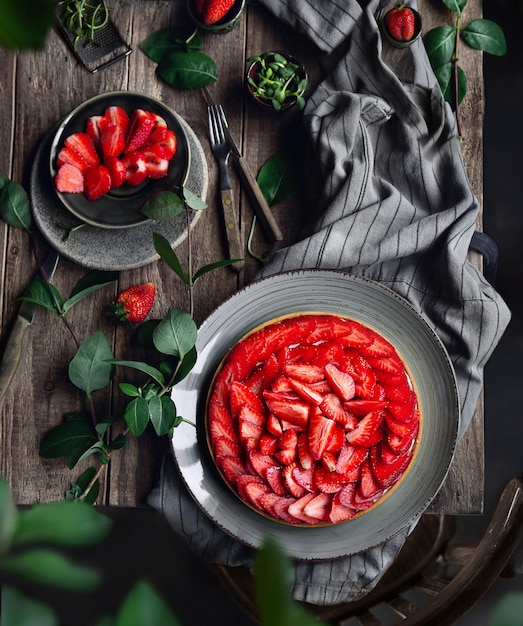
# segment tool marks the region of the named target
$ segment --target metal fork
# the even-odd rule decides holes
[[[234,203],[233,192],[229,176],[228,167],[228,162],[230,154],[230,149],[227,143],[222,123],[222,121],[216,106],[209,105],[208,110],[209,133],[211,149],[218,163],[220,171],[220,192],[221,202],[230,259],[241,259],[232,265],[232,269],[239,271],[244,267],[244,257],[237,213]]]
[[[204,86],[204,94],[208,105],[213,107],[214,112],[219,116],[224,134],[232,154],[238,167],[238,171],[245,188],[248,192],[252,207],[261,225],[269,239],[274,242],[282,241],[283,236],[278,224],[267,202],[247,161],[240,151],[235,141],[230,132],[225,114],[221,105],[217,105],[209,89]]]

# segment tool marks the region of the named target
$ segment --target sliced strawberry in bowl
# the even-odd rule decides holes
[[[140,152],[145,160],[146,164],[147,177],[153,179],[160,179],[167,176],[170,161],[162,156],[162,151],[158,144],[153,144],[150,146],[144,146],[140,151]]]
[[[132,152],[137,150],[140,148],[147,142],[155,127],[155,118],[151,113],[142,109],[135,109],[132,114],[126,139],[125,148],[125,152]]]
[[[146,143],[147,146],[152,145],[156,145],[160,147],[163,158],[172,159],[176,153],[177,141],[175,133],[169,128],[160,126],[160,127],[155,128],[149,137]]]
[[[103,159],[110,157],[119,157],[123,152],[125,145],[125,133],[121,128],[113,124],[109,124],[105,129],[101,131],[100,138],[100,145]]]
[[[111,189],[117,189],[124,183],[126,179],[126,166],[122,160],[115,156],[110,156],[105,158],[103,163],[108,170],[110,174],[111,178]]]
[[[122,159],[126,169],[126,174],[125,183],[134,187],[138,186],[145,182],[147,178],[147,165],[144,157],[140,152],[136,151],[124,155]]]
[[[76,194],[83,193],[84,189],[84,173],[77,167],[69,163],[65,163],[59,167],[59,168],[55,178],[55,182],[57,190],[63,193],[69,193]]]
[[[98,199],[110,191],[111,187],[111,176],[109,170],[103,165],[99,164],[86,170],[84,177],[84,190],[86,197],[90,200],[96,200]]]
[[[126,137],[129,128],[130,122],[129,117],[126,111],[120,106],[116,105],[112,105],[105,109],[104,116],[108,123],[115,126],[121,130]]]
[[[100,162],[100,160],[93,142],[87,133],[79,132],[68,136],[65,140],[64,145],[73,152],[90,167],[97,166]]]

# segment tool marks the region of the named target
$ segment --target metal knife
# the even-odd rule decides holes
[[[0,366],[0,400],[3,398],[15,374],[22,356],[25,334],[33,320],[38,305],[29,302],[23,301],[19,309],[18,315],[10,332]],[[42,268],[49,283],[53,276],[59,260],[59,255],[57,251],[52,251],[43,263]]]
[[[229,130],[225,114],[220,106],[220,111],[224,127],[226,139],[232,154],[238,166],[239,174],[249,194],[253,209],[267,235],[274,241],[278,242],[283,240],[283,236],[279,226],[246,160],[243,156]],[[216,106],[213,98],[208,88],[204,86],[204,93],[209,103]]]

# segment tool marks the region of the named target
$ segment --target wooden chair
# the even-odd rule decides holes
[[[424,515],[402,549],[397,559],[372,592],[357,602],[327,607],[305,605],[309,611],[327,623],[340,626],[351,625],[374,626],[397,624],[404,626],[442,626],[453,624],[477,602],[500,576],[512,577],[509,562],[523,535],[523,478],[517,477],[510,480],[503,492],[491,521],[481,541],[475,546],[458,545],[452,542],[455,526],[455,517]],[[253,578],[245,569],[215,565],[215,571],[222,583],[255,619],[257,614]]]

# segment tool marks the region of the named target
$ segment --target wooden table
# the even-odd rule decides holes
[[[155,96],[177,111],[193,129],[204,148],[209,169],[208,209],[193,230],[194,268],[225,257],[225,248],[218,206],[216,164],[209,150],[205,102],[202,93],[176,91],[155,77],[155,65],[137,47],[150,32],[185,20],[185,3],[181,0],[162,1],[112,0],[112,18],[134,51],[124,60],[93,76],[77,64],[59,33],[51,31],[44,51],[18,53],[0,50],[0,108],[2,112],[0,169],[13,179],[27,184],[35,151],[49,130],[77,105],[96,94],[116,90],[136,90]],[[62,459],[44,460],[38,454],[39,443],[46,430],[59,423],[66,412],[87,409],[83,395],[68,382],[67,367],[76,349],[63,322],[40,309],[29,332],[25,352],[17,374],[0,408],[0,472],[8,481],[18,504],[60,499],[81,470],[67,470]],[[212,89],[216,99],[224,105],[233,135],[241,141],[244,153],[254,172],[289,139],[299,125],[294,114],[281,117],[269,116],[244,100],[243,76],[248,56],[273,48],[286,48],[302,58],[316,79],[314,49],[276,21],[262,8],[249,6],[243,19],[232,33],[224,35],[202,34],[204,52],[216,61],[220,77]],[[115,355],[140,358],[133,341],[134,329],[116,328],[103,312],[119,288],[152,280],[159,288],[152,316],[161,317],[169,306],[187,309],[187,295],[178,278],[160,261],[136,269],[121,271],[118,283],[95,294],[71,311],[69,319],[83,341],[100,329],[114,346]],[[145,504],[146,496],[157,481],[163,452],[168,449],[168,441],[148,432],[138,440],[131,437],[128,447],[112,456],[99,500],[101,504],[137,507]],[[473,423],[459,448],[447,482],[432,507],[432,511],[461,514],[481,514],[483,503],[483,413],[480,401]],[[15,300],[36,272],[26,232],[0,225],[2,349],[18,309]],[[482,131],[483,97],[480,54],[461,49],[461,63],[468,76],[468,94],[462,108],[463,155],[472,185],[478,198],[482,198]],[[250,258],[241,277],[226,267],[202,277],[195,290],[195,318],[199,324],[217,306],[251,279],[258,270],[258,263]],[[299,232],[300,197],[274,208],[287,244]],[[67,294],[86,270],[78,264],[61,258],[54,282],[60,291]],[[122,396],[115,387],[94,395],[99,416],[113,414],[125,406]],[[426,29],[449,20],[448,13],[429,0],[419,1]],[[233,174],[234,191],[241,200],[241,226],[246,241],[253,213],[237,179]],[[481,0],[469,0],[466,18],[481,16]],[[270,246],[258,228],[252,246],[261,253]],[[40,257],[44,258],[50,246],[38,233],[34,234]],[[186,259],[187,250],[185,242],[176,249],[181,259]]]

